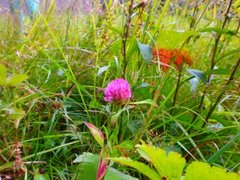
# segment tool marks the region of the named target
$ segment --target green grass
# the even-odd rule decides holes
[[[107,147],[112,147],[106,151],[107,157],[118,157],[126,155],[134,159],[141,158],[133,151],[133,145],[140,143],[140,139],[165,149],[180,152],[186,159],[188,164],[194,160],[204,161],[217,166],[225,168],[229,171],[239,172],[240,168],[239,143],[240,118],[239,59],[240,52],[239,37],[239,15],[232,6],[229,10],[232,16],[228,18],[224,15],[230,2],[224,2],[214,5],[212,0],[205,3],[198,3],[194,1],[186,1],[185,5],[171,1],[166,1],[165,6],[161,6],[158,0],[148,2],[146,6],[142,6],[140,1],[135,0],[132,7],[130,2],[112,8],[110,4],[102,14],[97,14],[97,5],[90,14],[72,14],[68,11],[61,14],[49,10],[31,21],[27,19],[25,23],[25,34],[20,34],[9,17],[0,17],[0,63],[7,68],[7,77],[11,77],[16,74],[25,74],[29,77],[22,82],[15,85],[0,85],[0,176],[9,175],[16,177],[20,170],[14,164],[15,160],[16,142],[22,142],[22,161],[27,171],[20,178],[38,178],[40,171],[46,179],[73,179],[78,177],[80,163],[73,163],[74,159],[85,152],[90,152],[94,154],[101,154],[101,148],[94,140],[89,131],[83,122],[90,122],[100,129],[106,137]],[[193,63],[192,67],[184,66],[180,72],[174,66],[164,73],[158,64],[147,63],[141,55],[137,42],[140,42],[152,48],[157,47],[168,49],[188,49]],[[128,106],[120,107],[103,101],[103,90],[111,80],[121,77],[127,79],[131,86],[133,96],[130,101]],[[206,77],[207,83],[203,83],[200,78],[195,95],[191,91],[191,85],[188,80],[193,76],[187,71],[188,68],[202,71]],[[136,178],[144,179],[144,177],[134,170],[114,164],[113,167]],[[117,128],[111,128],[111,122],[117,112],[123,110],[118,117]],[[141,104],[136,102],[152,99],[155,103]],[[212,125],[221,123],[222,128],[208,128]],[[105,71],[98,75],[100,67],[108,66]],[[214,79],[209,80],[214,73]],[[213,71],[215,65],[218,69]]]

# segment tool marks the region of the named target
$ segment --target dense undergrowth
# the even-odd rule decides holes
[[[108,166],[105,179],[129,179],[134,178],[145,179],[149,177],[141,171],[114,163],[113,158],[126,157],[147,164],[146,154],[137,153],[136,148],[140,146],[142,140],[151,145],[166,150],[166,152],[175,151],[184,157],[187,165],[195,161],[205,162],[232,172],[239,173],[240,167],[240,120],[240,78],[239,66],[240,62],[239,17],[239,1],[172,1],[166,0],[164,4],[157,0],[150,1],[130,0],[122,4],[106,3],[104,8],[95,2],[91,11],[85,14],[68,10],[59,14],[54,11],[54,2],[33,20],[26,18],[24,32],[20,33],[17,25],[13,23],[10,15],[1,17],[0,40],[0,117],[1,121],[0,132],[0,178],[37,179],[95,179],[103,176]],[[123,102],[106,100],[104,90],[111,81],[122,77],[130,85],[131,93]],[[182,176],[184,176],[188,166],[184,166]],[[159,174],[162,179],[172,179]],[[103,175],[96,171],[102,168]]]

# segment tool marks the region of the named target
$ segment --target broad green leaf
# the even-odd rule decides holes
[[[160,47],[173,49],[177,49],[181,48],[183,42],[184,43],[189,37],[196,36],[199,34],[199,33],[195,31],[183,31],[165,30],[160,30],[158,36],[159,37],[156,43],[157,46]]]
[[[91,153],[86,152],[81,155],[77,157],[74,161],[75,163],[79,163],[79,165],[77,169],[76,168],[77,179],[92,180],[96,180],[98,166],[99,164],[99,156]],[[104,177],[104,180],[113,180],[111,179],[118,180],[136,180],[136,178],[134,178],[119,171],[111,167],[109,167],[108,166],[107,171]]]
[[[75,179],[92,180],[96,180],[98,166],[99,164],[99,156],[94,154],[87,154],[86,156],[76,169],[77,178]]]
[[[8,84],[10,86],[16,86],[23,82],[24,81],[28,78],[28,76],[24,74],[19,74],[14,76],[8,81],[7,85]]]
[[[115,162],[120,163],[120,164],[132,167],[136,169],[140,172],[145,175],[149,178],[153,180],[157,180],[161,179],[159,175],[152,169],[148,166],[143,163],[135,161],[131,160],[133,159],[127,158],[119,157],[121,158],[111,158],[109,159]]]
[[[149,45],[140,43],[141,42],[136,42],[138,43],[138,47],[140,51],[140,53],[144,60],[148,63],[150,63],[152,59],[152,49]]]
[[[141,154],[147,161],[150,161],[157,170],[162,179],[164,177],[167,179],[175,180],[179,180],[180,179],[182,175],[182,171],[184,167],[185,163],[185,159],[181,157],[181,155],[177,153],[173,152],[169,152],[168,155],[163,149],[157,148],[153,146],[147,145],[143,142],[142,145],[137,145],[136,148],[142,151]]]
[[[205,84],[207,83],[207,78],[205,73],[199,70],[193,69],[187,69],[188,72],[192,75],[200,80]]]
[[[92,135],[97,142],[102,148],[104,144],[104,136],[102,132],[96,127],[92,124],[90,123],[84,122],[84,123],[89,129]]]
[[[212,175],[210,173],[210,168],[211,168],[207,163],[199,162],[194,162],[190,164],[187,168],[184,180],[204,180],[202,179],[207,180],[212,180]]]
[[[39,172],[39,169],[35,169],[37,170],[34,170],[34,176],[33,180],[50,180],[49,176],[47,174],[43,174]]]
[[[72,162],[75,163],[88,162],[89,163],[93,162],[94,164],[95,160],[95,156],[97,156],[93,154],[88,152],[84,152],[84,153],[76,157],[76,159]]]
[[[7,71],[7,68],[1,64],[0,65],[0,85],[6,85],[7,73],[6,75]]]
[[[101,75],[101,74],[107,70],[110,66],[103,66],[105,67],[100,67],[97,73],[97,76]]]
[[[104,177],[104,180],[137,180],[137,178],[135,178],[129,175],[123,173],[119,171],[112,167],[108,167],[107,171]]]
[[[239,180],[240,176],[239,176],[235,173],[226,173],[226,170],[221,168],[215,167],[214,166],[212,167],[206,163],[200,162],[193,162],[187,167],[185,176],[184,180],[215,180],[213,179],[220,180]]]

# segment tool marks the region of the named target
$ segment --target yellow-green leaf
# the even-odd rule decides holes
[[[182,175],[182,171],[184,167],[185,163],[185,159],[181,157],[181,155],[177,153],[173,152],[171,152],[167,154],[164,150],[153,146],[147,145],[144,143],[141,144],[143,145],[137,145],[137,148],[140,153],[144,159],[145,158],[148,162],[149,160],[157,170],[161,177],[161,178],[165,177],[163,178],[174,180],[178,180],[180,179]]]
[[[153,180],[159,180],[161,179],[159,175],[152,169],[147,165],[144,165],[146,164],[139,162],[131,160],[133,159],[121,157],[119,158],[111,158],[109,159],[115,162],[120,163],[120,164],[132,167],[136,169],[140,172],[145,175],[149,178]]]
[[[92,124],[90,123],[85,122],[84,124],[88,127],[92,135],[97,142],[102,148],[104,144],[104,136],[102,132],[96,127]]]
[[[8,116],[10,120],[12,120],[15,127],[17,129],[19,125],[20,121],[25,115],[25,111],[21,109],[17,108],[9,108],[11,109],[7,109],[8,113],[9,116]]]
[[[211,180],[215,179],[220,180],[239,180],[240,178],[236,173],[226,173],[226,170],[221,168],[215,167],[216,166],[211,167],[209,164],[201,162],[193,162],[187,167],[185,176],[184,180],[193,180],[191,179],[198,180]]]
[[[17,86],[18,85],[28,78],[28,76],[24,74],[20,74],[13,76],[8,82],[7,84],[10,86]]]
[[[0,85],[6,85],[6,79],[7,77],[6,78],[7,74],[6,76],[7,70],[7,68],[1,64],[0,65]]]
[[[240,15],[240,0],[237,0],[234,4],[233,6],[238,14]]]

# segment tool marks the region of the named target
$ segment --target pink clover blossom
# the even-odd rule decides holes
[[[118,78],[118,79],[111,81],[107,86],[104,91],[104,100],[107,102],[114,102],[118,104],[125,104],[131,97],[132,96],[130,87],[129,83],[125,80],[121,78]]]

